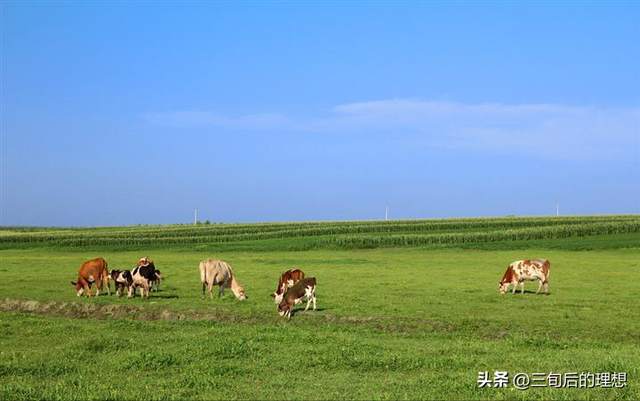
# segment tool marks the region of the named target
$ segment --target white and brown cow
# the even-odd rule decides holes
[[[502,279],[499,283],[499,289],[501,294],[504,294],[508,291],[509,285],[513,285],[513,294],[515,294],[518,284],[521,284],[521,293],[524,293],[524,282],[539,280],[539,286],[536,294],[538,294],[544,285],[546,295],[548,292],[548,282],[550,271],[550,262],[545,259],[537,259],[535,260],[522,260],[511,263],[508,267]]]
[[[111,270],[110,275],[111,279],[114,281],[116,290],[116,295],[119,299],[126,288],[128,294],[130,286],[133,284],[133,278],[130,270],[126,270],[122,271],[118,270]]]
[[[131,271],[132,279],[132,283],[129,287],[128,298],[134,297],[136,288],[140,287],[140,294],[142,298],[148,298],[152,287],[155,280],[158,280],[157,271],[153,262],[150,258],[144,257],[139,260],[136,267]]]
[[[304,272],[298,269],[291,269],[282,273],[280,277],[277,289],[271,295],[275,300],[275,304],[278,305],[281,301],[286,290],[304,278],[305,276]]]
[[[315,277],[308,277],[301,280],[287,290],[283,296],[281,301],[278,305],[278,311],[280,316],[285,316],[288,322],[291,318],[291,316],[294,305],[302,303],[303,299],[307,297],[307,304],[304,311],[307,311],[311,302],[313,302],[313,310],[316,311],[316,281]]]
[[[97,288],[95,296],[98,296],[102,287],[103,280],[108,290],[108,294],[111,295],[110,290],[109,276],[106,259],[100,258],[89,260],[84,262],[79,269],[77,281],[70,283],[76,287],[77,295],[78,297],[82,295],[83,291],[86,291],[87,297],[91,297],[91,286],[95,281]]]
[[[247,299],[244,286],[240,285],[237,280],[230,265],[223,261],[210,259],[206,259],[201,261],[199,265],[201,282],[202,284],[202,299],[205,299],[205,289],[208,289],[211,299],[213,299],[212,288],[215,284],[219,286],[219,290],[218,297],[220,298],[224,293],[225,288],[229,286],[237,299],[242,300]]]

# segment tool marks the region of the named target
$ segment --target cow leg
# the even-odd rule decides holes
[[[128,299],[136,297],[135,296],[135,285],[132,284],[129,288],[128,293],[127,299],[128,297]]]
[[[220,283],[219,289],[218,298],[222,298],[220,297],[225,294],[224,293],[226,283],[222,283],[221,285]]]
[[[548,281],[545,280],[544,285],[545,290],[545,294],[548,295],[549,291],[548,293],[548,285],[549,287]]]
[[[214,300],[213,299],[212,291],[213,285],[211,282],[208,286],[208,290],[210,295],[210,300]]]
[[[144,284],[146,296],[147,300],[148,299],[150,294],[151,288],[149,285],[150,284],[146,284],[145,286]]]
[[[539,280],[539,284],[536,294],[537,295],[539,294],[541,289],[543,285],[543,281],[541,280]]]
[[[523,280],[521,283],[521,294],[524,294],[524,289],[525,283]]]
[[[513,290],[512,289],[512,294],[516,294],[515,293],[517,289],[518,283],[516,280],[516,282],[512,282]]]
[[[304,310],[306,312],[308,309],[310,305],[311,301],[311,297],[307,297],[307,302],[306,306]]]
[[[313,310],[316,311],[316,298],[315,293],[314,291],[313,298]]]
[[[89,299],[91,296],[91,287],[87,281],[85,280],[83,280],[83,283],[85,290],[86,295]]]
[[[202,295],[201,299],[203,300],[205,299],[205,295],[206,285],[203,281],[202,286]]]
[[[110,285],[109,277],[107,276],[105,276],[104,281],[105,279],[105,284],[107,288],[108,294],[108,296],[111,296]]]

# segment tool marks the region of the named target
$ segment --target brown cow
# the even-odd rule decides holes
[[[291,269],[282,273],[279,279],[278,288],[270,295],[275,298],[275,304],[278,305],[281,301],[283,296],[287,289],[291,287],[305,277],[304,272],[298,269]]]
[[[89,260],[83,263],[80,268],[78,274],[78,278],[76,282],[71,282],[76,288],[77,292],[77,296],[81,296],[85,289],[87,293],[87,297],[91,296],[90,288],[95,281],[97,288],[95,297],[98,296],[102,287],[102,280],[106,284],[108,291],[108,295],[110,295],[109,273],[107,269],[107,262],[102,258],[96,258],[98,259]]]
[[[291,318],[292,310],[295,305],[301,303],[304,298],[307,297],[307,303],[305,311],[307,311],[311,302],[313,302],[313,310],[316,311],[316,281],[315,277],[308,277],[303,279],[287,290],[278,306],[278,311],[280,315],[286,317],[288,322]]]

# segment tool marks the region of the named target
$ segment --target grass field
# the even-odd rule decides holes
[[[304,231],[298,236],[211,242],[174,241],[140,247],[116,239],[88,244],[57,242],[49,237],[16,241],[15,236],[43,236],[53,230],[6,228],[0,236],[0,399],[132,399],[612,399],[640,399],[640,353],[640,234],[633,228],[617,232],[609,228],[601,234],[577,229],[578,235],[554,237],[552,231],[533,239],[495,237],[495,241],[404,243],[389,248],[386,241],[400,231],[351,232],[311,235]],[[72,284],[81,261],[99,256],[106,258],[111,268],[131,268],[140,256],[151,256],[166,278],[159,292],[153,292],[150,299],[77,298]],[[478,388],[478,371],[519,373],[626,372],[628,385],[623,388],[538,388],[526,390]],[[318,279],[318,312],[296,313],[288,325],[279,317],[269,293],[275,289],[279,272],[296,266]],[[544,257],[551,261],[550,296],[536,295],[537,283],[528,283],[525,295],[499,295],[498,282],[511,260]],[[201,301],[198,262],[207,256],[229,261],[250,299],[240,302],[228,291],[224,298]],[[144,226],[118,229],[54,230],[59,235],[108,238],[107,231],[144,232]],[[352,242],[318,242],[319,238],[361,238],[374,235],[384,239],[355,250]],[[491,222],[481,226],[446,226],[454,234],[491,232]],[[616,217],[600,222],[584,221],[578,225],[617,224]],[[639,216],[626,216],[623,223],[633,227]],[[241,229],[223,226],[208,229]]]

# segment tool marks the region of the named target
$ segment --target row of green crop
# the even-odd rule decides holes
[[[0,227],[0,236],[9,234],[14,235],[22,234],[27,235],[47,234],[52,235],[62,235],[70,233],[84,234],[89,232],[94,233],[150,233],[154,232],[171,233],[185,232],[190,234],[200,232],[204,233],[217,232],[225,234],[288,230],[321,227],[325,228],[332,227],[359,226],[357,227],[386,226],[454,226],[458,227],[480,225],[491,225],[505,227],[514,227],[548,221],[560,222],[563,224],[571,222],[600,221],[614,221],[634,219],[639,219],[639,215],[596,215],[592,216],[533,217],[508,217],[474,218],[429,219],[413,220],[401,220],[383,221],[379,220],[363,221],[296,222],[270,223],[242,223],[203,225],[190,225],[184,224],[153,226],[86,227],[76,228],[48,227]]]
[[[446,244],[522,240],[610,234],[633,233],[640,232],[640,220],[627,220],[623,221],[598,222],[592,223],[538,226],[519,228],[502,228],[489,230],[457,232],[434,232],[422,234],[401,234],[391,233],[379,235],[369,233],[332,235],[326,235],[307,242],[309,247],[363,248],[385,246],[403,246],[429,244]],[[101,246],[159,245],[168,244],[182,245],[186,244],[221,243],[271,239],[277,239],[297,237],[302,239],[305,235],[292,235],[290,231],[247,234],[200,236],[149,237],[143,236],[118,237],[102,236],[59,237],[51,240],[46,244],[67,247]]]
[[[335,235],[375,233],[414,232],[418,233],[451,230],[487,230],[568,225],[582,225],[586,223],[640,221],[640,216],[579,216],[581,217],[526,218],[417,220],[370,222],[316,223],[274,224],[265,227],[263,225],[249,226],[232,230],[222,225],[204,228],[197,227],[164,228],[157,226],[145,231],[124,229],[120,231],[94,229],[90,231],[64,230],[53,232],[48,231],[38,232],[6,232],[0,235],[0,243],[14,243],[27,242],[72,245],[99,244],[131,244],[155,242],[160,243],[183,243],[201,237],[197,242],[223,242]]]
[[[487,232],[453,233],[429,234],[417,234],[374,236],[344,236],[323,238],[297,245],[296,248],[300,250],[322,248],[369,248],[414,246],[434,244],[456,244],[488,242],[519,241],[546,239],[554,239],[600,235],[640,233],[640,222],[636,221],[620,222],[591,223],[579,225],[570,225],[532,228],[499,230]]]

